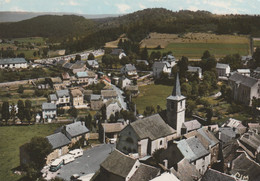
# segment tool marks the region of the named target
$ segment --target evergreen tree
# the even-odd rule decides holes
[[[5,101],[4,103],[3,101],[2,108],[2,112],[1,110],[2,118],[3,119],[6,121],[6,125],[10,117],[9,106],[9,102]]]
[[[17,103],[18,107],[18,114],[17,115],[18,117],[21,121],[22,123],[25,117],[25,111],[24,102],[22,100],[18,100],[18,105]]]
[[[94,54],[92,53],[91,52],[88,56],[88,60],[94,60],[95,58]]]

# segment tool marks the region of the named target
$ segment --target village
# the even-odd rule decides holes
[[[55,132],[45,138],[32,138],[31,142],[22,145],[19,150],[21,170],[15,172],[20,175],[23,171],[30,172],[28,166],[33,163],[40,172],[40,177],[46,180],[56,179],[69,180],[128,180],[153,180],[192,181],[199,180],[206,181],[215,178],[219,180],[260,180],[259,154],[260,138],[259,134],[260,126],[259,122],[240,120],[230,117],[219,125],[213,118],[215,116],[214,109],[210,106],[205,108],[205,114],[196,115],[186,113],[191,109],[189,99],[196,95],[208,97],[213,94],[201,93],[203,89],[216,90],[213,96],[217,98],[231,99],[239,104],[253,109],[253,115],[257,118],[260,95],[260,72],[259,67],[253,70],[248,67],[255,57],[243,55],[240,59],[243,69],[234,69],[233,65],[214,60],[208,51],[205,51],[201,59],[202,64],[195,63],[191,64],[183,57],[177,60],[171,52],[155,58],[153,62],[144,59],[135,61],[130,63],[126,61],[127,55],[123,49],[117,48],[110,51],[100,49],[81,53],[36,60],[30,63],[23,58],[0,59],[0,68],[6,71],[13,70],[36,69],[40,67],[50,68],[55,67],[62,71],[55,77],[39,77],[34,79],[0,83],[1,89],[9,89],[15,85],[19,93],[23,94],[25,87],[29,85],[33,87],[36,96],[42,96],[40,91],[46,91],[45,100],[35,103],[27,97],[25,103],[20,99],[17,104],[6,101],[2,102],[2,125],[62,124]],[[148,104],[144,113],[138,111],[136,104],[133,99],[138,99],[140,87],[151,84],[158,84],[158,82],[170,85],[172,90],[164,101],[167,109],[162,109],[157,106],[157,111],[152,111]],[[208,87],[197,87],[197,93],[193,93],[194,86],[188,91],[187,82],[194,81],[203,86],[210,79]],[[121,68],[114,64],[113,58],[123,62]],[[46,151],[39,156],[38,150],[32,147],[38,147]],[[213,70],[217,73],[212,75],[208,72]],[[258,47],[255,52],[259,51]]]

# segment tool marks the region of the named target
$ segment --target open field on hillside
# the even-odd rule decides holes
[[[12,170],[10,170],[17,167],[20,165],[19,156],[19,147],[25,143],[30,141],[32,137],[36,136],[40,136],[44,137],[48,135],[53,134],[56,129],[62,125],[60,124],[49,124],[45,125],[41,125],[21,126],[14,126],[0,127],[0,158],[1,162],[0,173],[0,180],[7,181],[15,181],[21,178],[22,176],[17,175],[13,174]]]
[[[225,56],[225,55],[238,53],[241,55],[248,55],[249,53],[249,45],[245,43],[243,44],[227,43],[223,44],[219,43],[171,43],[163,49],[157,50],[151,50],[150,48],[149,53],[153,51],[161,51],[161,53],[166,53],[170,51],[172,52],[175,57],[179,58],[182,56],[186,56],[189,58],[200,58],[205,50],[209,50],[211,54],[215,55],[216,58],[220,58]]]
[[[42,37],[29,37],[27,38],[18,38],[12,39],[13,43],[14,41],[18,41],[20,43],[25,43],[23,44],[32,43],[39,43],[44,44],[45,42],[44,38]]]
[[[106,48],[117,48],[118,43],[120,40],[121,38],[123,41],[128,40],[128,39],[125,34],[122,34],[117,40],[109,42],[108,41],[105,45]]]
[[[253,41],[254,47],[260,47],[260,38],[259,40],[255,40]]]

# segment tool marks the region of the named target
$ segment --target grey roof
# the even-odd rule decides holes
[[[212,180],[217,181],[235,181],[237,180],[233,177],[224,173],[222,173],[218,171],[214,170],[210,168],[205,172],[205,174],[203,176],[201,181],[214,181]]]
[[[67,63],[63,65],[64,68],[71,69],[71,67],[74,65],[71,63]]]
[[[226,127],[222,127],[224,128],[219,128],[219,132],[221,133],[220,136],[220,140],[225,143],[229,142],[230,141],[236,137],[236,132],[232,129],[234,128]]]
[[[178,142],[178,147],[186,159],[192,162],[205,156],[209,154],[209,151],[205,149],[205,148],[199,140],[199,139],[195,137],[191,137],[185,140],[186,139],[184,139]]]
[[[93,94],[91,94],[90,97],[90,101],[94,101],[99,100],[101,99],[101,95]]]
[[[229,67],[229,64],[217,63],[216,66],[216,68],[221,69],[225,69]]]
[[[46,137],[47,138],[49,142],[52,146],[53,149],[59,148],[66,145],[70,144],[70,141],[63,133],[59,132],[54,134],[53,134]]]
[[[136,67],[134,65],[130,64],[126,64],[125,66],[125,70],[128,71],[135,71],[136,69]]]
[[[142,163],[140,165],[133,175],[130,179],[129,181],[148,181],[154,178],[159,174],[160,170],[158,168],[150,166],[151,165],[147,165]]]
[[[255,71],[260,72],[260,67],[257,67],[255,70]]]
[[[250,55],[246,55],[248,56],[241,56],[241,60],[244,61],[253,59],[254,58]]]
[[[88,127],[87,129],[84,123],[85,122],[79,122],[81,121],[73,123],[72,123],[65,126],[65,129],[67,133],[69,133],[71,137],[73,137],[81,135],[89,132]]]
[[[66,90],[58,90],[56,91],[57,95],[59,98],[65,96],[67,96],[65,97],[69,96],[69,92],[68,89],[64,89]]]
[[[71,69],[79,69],[85,67],[85,61],[81,61],[79,60],[75,62],[70,68]]]
[[[154,68],[159,69],[163,69],[165,65],[166,66],[167,65],[163,62],[154,62],[153,67]]]
[[[155,114],[155,115],[150,116],[140,120],[138,120],[130,124],[141,140],[142,139],[149,138],[149,139],[154,140],[170,135],[175,133],[176,131],[163,121],[163,120],[159,114]]]
[[[23,58],[10,58],[6,59],[0,59],[0,65],[11,64],[16,64],[27,63],[27,61]]]
[[[165,60],[175,60],[175,57],[173,55],[169,54],[165,56],[162,58]]]
[[[50,100],[53,101],[57,101],[58,100],[56,94],[50,94]]]
[[[181,94],[181,89],[179,79],[179,75],[177,72],[175,85],[172,92],[172,96],[171,94],[167,99],[176,100],[181,100],[186,98],[182,95]]]
[[[239,83],[243,85],[249,87],[253,87],[257,82],[258,84],[258,79],[251,77],[239,74],[240,73],[234,73],[233,75],[229,77],[229,80],[233,81],[237,83]]]
[[[257,134],[253,132],[250,131],[246,133],[240,138],[240,142],[242,142],[242,144],[246,145],[246,146],[251,148],[251,150],[253,149],[254,151],[258,151],[260,147],[260,136]]]
[[[134,165],[136,162],[136,160],[126,155],[115,149],[106,159],[102,164],[101,162],[101,167],[108,171],[109,172],[122,177],[125,178],[127,178],[126,177],[132,169]]]
[[[98,60],[87,60],[87,61],[90,66],[94,66],[99,65],[97,61]]]
[[[118,96],[116,91],[114,90],[101,90],[101,96],[104,97],[117,97]]]
[[[197,120],[190,120],[192,121],[188,121],[183,123],[184,125],[187,129],[187,131],[190,131],[198,129],[202,126],[201,125]]]
[[[197,130],[205,139],[209,141],[211,146],[214,146],[219,143],[219,141],[213,134],[213,133],[206,129],[202,128],[201,128]]]
[[[56,109],[56,104],[50,103],[45,102],[45,103],[42,104],[42,109],[45,110],[51,110]]]
[[[119,54],[124,52],[124,50],[122,49],[113,49],[111,53],[111,55],[119,55]]]
[[[188,72],[202,72],[202,69],[199,67],[188,66]]]

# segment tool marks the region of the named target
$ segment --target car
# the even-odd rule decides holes
[[[75,158],[79,157],[83,155],[83,150],[81,149],[75,149],[71,151],[68,153],[74,156],[74,158]]]

